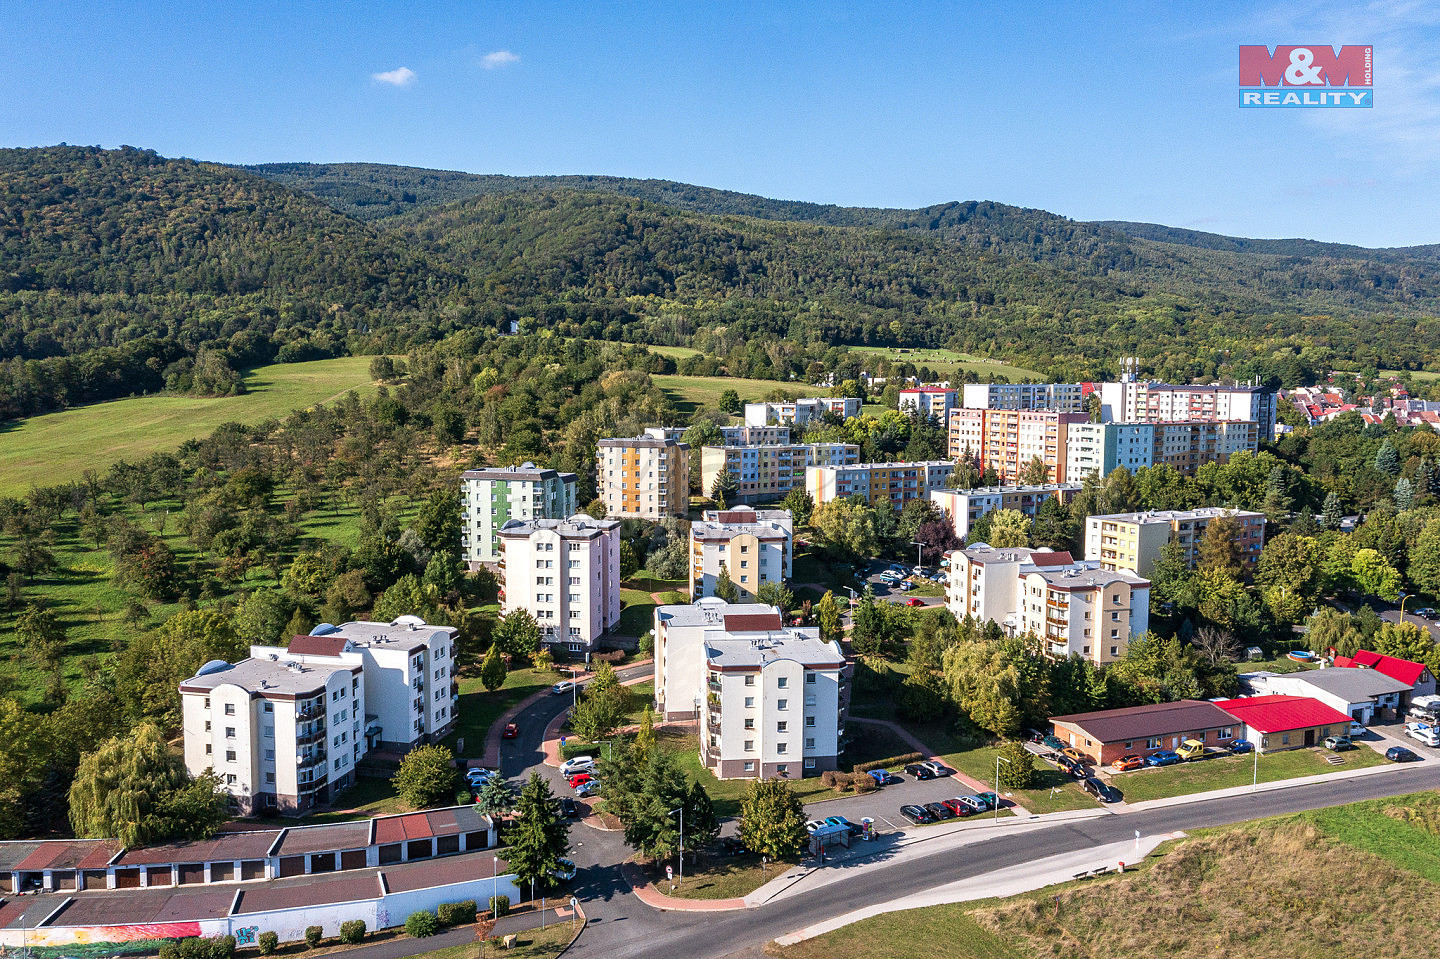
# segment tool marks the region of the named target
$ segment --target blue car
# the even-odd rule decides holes
[[[1238,739],[1230,743],[1228,747],[1231,753],[1236,755],[1247,754],[1254,750],[1254,744],[1248,740]]]
[[[1151,755],[1145,761],[1147,766],[1152,767],[1161,767],[1179,763],[1183,760],[1177,753],[1167,750],[1162,750]]]
[[[886,770],[879,769],[868,771],[868,775],[873,778],[877,786],[883,786],[888,785],[894,782],[899,782],[904,781],[899,777],[894,775]]]

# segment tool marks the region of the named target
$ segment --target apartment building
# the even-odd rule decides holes
[[[951,574],[947,588],[947,606],[958,619],[968,615],[981,622],[994,621],[1011,635],[1033,634],[1041,639],[1046,654],[1061,659],[1075,654],[1100,665],[1124,657],[1130,639],[1148,630],[1149,581],[1129,571],[1103,570],[1097,562],[1075,562],[1068,552],[1025,549],[996,549],[983,543],[949,553]]]
[[[812,466],[851,465],[859,462],[860,448],[855,444],[833,443],[814,444],[786,444],[703,447],[701,451],[701,474],[702,490],[708,493],[721,472],[728,472],[735,479],[737,491],[733,503],[750,504],[780,500],[794,488],[804,489],[805,468]]]
[[[1061,412],[1080,412],[1084,411],[1085,389],[1082,384],[1033,384],[992,383],[988,384],[963,384],[960,406],[971,409],[1022,410],[1045,410]]]
[[[188,770],[197,775],[212,767],[243,814],[267,810],[291,814],[328,803],[355,780],[355,765],[372,749],[400,752],[443,737],[453,728],[458,691],[453,675],[454,628],[428,625],[418,617],[403,616],[390,623],[359,622],[318,626],[311,635],[293,637],[289,647],[251,646],[249,658],[233,664],[213,660],[180,686],[184,757]]]
[[[1172,541],[1180,544],[1188,564],[1193,567],[1198,560],[1200,543],[1208,526],[1222,516],[1233,516],[1239,523],[1237,546],[1247,566],[1253,567],[1258,561],[1263,546],[1266,521],[1263,513],[1212,507],[1187,510],[1095,515],[1086,518],[1085,559],[1096,561],[1106,570],[1127,570],[1146,577],[1151,574],[1164,546]]]
[[[559,646],[573,654],[590,652],[603,634],[618,624],[621,610],[619,557],[621,536],[619,520],[599,520],[582,513],[567,518],[509,522],[499,533],[502,544],[502,612],[526,609],[535,617],[545,643]]]
[[[791,428],[784,426],[719,426],[725,446],[740,446],[790,444],[791,440]],[[668,439],[681,440],[687,428],[683,427],[663,427],[663,436]]]
[[[788,510],[756,510],[748,506],[718,511],[705,511],[700,522],[692,524],[690,532],[691,573],[690,592],[692,599],[711,598],[722,569],[727,571],[731,582],[737,587],[739,600],[751,600],[761,585],[768,582],[783,582],[791,576],[793,555],[793,518]]]
[[[954,470],[954,463],[950,461],[906,462],[859,464],[847,466],[816,466],[805,469],[805,488],[816,505],[861,493],[872,507],[887,504],[896,510],[912,499],[928,497],[930,493],[947,485]]]
[[[838,643],[821,641],[815,628],[785,627],[778,608],[756,604],[729,605],[712,597],[687,606],[660,606],[655,612],[655,687],[659,712],[667,718],[699,718],[701,723],[700,761],[721,778],[799,778],[837,769],[850,697],[850,672]]]
[[[689,507],[689,444],[666,438],[664,428],[652,428],[635,437],[601,439],[597,444],[598,491],[609,516],[660,520],[667,516],[685,516]]]
[[[1085,414],[1049,411],[1003,410],[961,408],[951,411],[948,422],[948,455],[959,458],[967,450],[976,458],[981,469],[994,469],[1003,484],[1016,483],[1023,471],[1038,457],[1049,471],[1048,482],[1063,483],[1071,479],[1066,470],[1066,452],[1070,429],[1087,421]]]
[[[1276,404],[1274,392],[1257,386],[1177,385],[1138,380],[1127,374],[1118,382],[1099,384],[1102,421],[1133,422],[1209,421],[1249,421],[1257,424],[1260,437],[1266,441],[1274,435]]]
[[[946,423],[949,412],[958,406],[956,389],[935,387],[919,387],[899,390],[897,406],[898,411],[923,416],[934,417],[942,424]]]
[[[846,420],[859,415],[863,401],[854,397],[813,397],[798,399],[792,402],[767,403],[767,402],[745,404],[744,418],[746,426],[761,427],[769,425],[802,426],[812,421],[821,419],[826,412],[832,412]]]
[[[1132,472],[1164,463],[1185,475],[1193,475],[1200,466],[1210,462],[1225,463],[1238,451],[1254,452],[1258,449],[1259,425],[1251,421],[1185,421],[1148,423],[1080,423],[1070,425],[1065,453],[1067,479],[1080,482],[1091,475],[1103,477],[1119,466]]]
[[[529,462],[517,467],[491,468],[465,471],[461,478],[462,525],[461,541],[464,557],[471,568],[498,562],[500,558],[499,530],[509,521],[567,517],[578,511],[575,474],[540,468]]]
[[[945,489],[933,491],[928,498],[946,513],[960,539],[964,540],[969,534],[971,526],[983,516],[991,511],[1003,509],[1015,510],[1033,518],[1038,515],[1039,509],[1048,500],[1054,498],[1067,505],[1084,487],[1079,483],[1054,483],[1039,485],[1020,485],[985,487],[966,490]]]

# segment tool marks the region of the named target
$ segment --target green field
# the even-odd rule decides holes
[[[701,351],[688,347],[647,345],[646,349],[650,352],[672,359],[678,360],[701,355]]]
[[[885,347],[867,347],[853,346],[848,348],[853,352],[881,356],[893,362],[910,362],[917,367],[927,366],[938,373],[973,372],[983,380],[990,376],[1004,377],[1012,381],[1046,379],[1045,375],[1039,371],[964,353],[941,349],[901,349]]]
[[[651,380],[669,395],[681,412],[688,414],[700,406],[717,404],[720,396],[726,389],[734,389],[739,395],[741,402],[756,402],[776,389],[803,396],[825,394],[825,390],[799,383],[759,379],[670,375],[654,375]]]
[[[1323,758],[1320,749],[1295,749],[1258,756],[1258,765],[1254,755],[1227,756],[1154,769],[1139,770],[1114,776],[1110,780],[1123,794],[1126,802],[1136,802],[1248,785],[1254,781],[1258,768],[1258,782],[1271,782],[1300,777],[1325,774],[1341,775],[1355,769],[1387,763],[1383,756],[1366,746],[1340,754],[1346,759],[1343,765],[1331,766]]]
[[[351,389],[370,394],[375,388],[367,370],[371,357],[349,357],[303,363],[277,364],[255,369],[244,376],[247,393],[238,397],[212,398],[161,395],[130,398],[67,410],[0,425],[0,495],[21,495],[33,485],[47,486],[79,479],[86,468],[101,472],[120,459],[135,460],[154,452],[172,450],[188,439],[204,437],[226,422],[253,423],[284,416],[291,411],[336,399]]]

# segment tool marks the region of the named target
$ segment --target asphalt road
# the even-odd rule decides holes
[[[878,598],[900,603],[904,603],[912,597],[921,599],[923,605],[927,607],[944,605],[945,601],[944,596],[932,597],[914,597],[911,591],[902,590],[892,587],[880,579],[880,575],[887,567],[881,566],[875,568],[873,573],[868,574],[864,580],[855,587],[858,594],[867,586],[873,589],[874,593]],[[927,584],[943,590],[944,585],[931,581]]]

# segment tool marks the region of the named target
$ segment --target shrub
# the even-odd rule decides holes
[[[654,650],[654,638],[653,631],[648,631],[640,637],[638,644],[638,651],[641,657],[648,657],[652,655]]]
[[[820,778],[823,785],[829,787],[837,786],[837,773],[832,770],[827,770],[822,773]]]
[[[439,921],[435,913],[424,911],[418,911],[409,915],[404,924],[405,933],[413,938],[423,938],[435,935],[439,928]]]
[[[457,902],[440,904],[437,908],[437,918],[442,926],[454,926],[476,922],[477,904],[473,899]]]
[[[348,945],[359,944],[363,939],[366,932],[366,923],[362,920],[349,920],[341,923],[339,931],[339,939],[341,943]]]
[[[898,756],[876,761],[856,764],[853,768],[855,773],[861,773],[877,769],[919,761],[925,758],[920,752],[912,752]]]
[[[489,906],[492,917],[497,919],[508,914],[510,905],[508,896],[502,895],[491,897],[489,901]]]
[[[276,952],[279,942],[279,938],[277,933],[272,931],[267,931],[259,934],[258,939],[258,947],[261,954],[267,956],[272,955]]]
[[[312,949],[317,948],[320,944],[323,937],[323,926],[317,925],[306,926],[304,935],[307,946]]]
[[[625,655],[624,651],[620,650],[611,650],[607,651],[601,651],[592,653],[591,659],[595,662],[605,662],[613,664],[617,663],[624,659]]]
[[[855,792],[860,794],[872,792],[879,787],[871,776],[861,774],[854,777],[852,785]]]
[[[1033,754],[1024,748],[1023,742],[1011,741],[1002,746],[999,755],[1008,761],[1000,764],[999,777],[1001,785],[1008,789],[1028,789],[1034,785],[1036,777]]]
[[[166,959],[232,959],[236,946],[236,942],[234,936],[215,936],[206,938],[196,937],[188,937],[178,940],[171,940],[164,943],[158,953]]]

